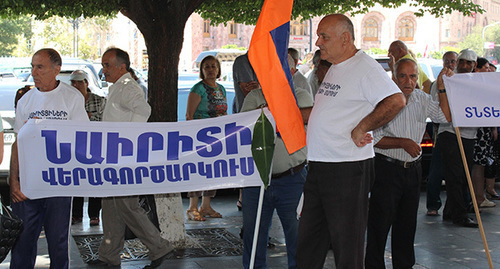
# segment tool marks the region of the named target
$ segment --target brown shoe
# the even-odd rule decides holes
[[[98,226],[100,222],[99,217],[92,217],[90,220],[90,226]]]

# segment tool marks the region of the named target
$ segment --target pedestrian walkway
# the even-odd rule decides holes
[[[418,217],[418,224],[415,243],[417,265],[413,268],[419,269],[424,268],[450,268],[459,269],[472,268],[476,269],[489,268],[479,229],[459,227],[449,222],[443,222],[441,217],[434,217],[426,216],[425,199],[425,192],[422,191]],[[212,200],[212,206],[223,215],[223,219],[209,219],[204,222],[186,221],[186,230],[219,228],[224,230],[238,238],[242,221],[242,215],[236,206],[237,196],[236,192],[232,195],[218,196]],[[212,269],[220,269],[243,268],[240,256],[200,257],[194,257],[166,260],[166,268],[193,269],[197,268]],[[483,209],[481,214],[493,262],[494,268],[500,268],[500,201],[498,207]],[[270,232],[275,247],[268,249],[269,256],[268,261],[269,268],[287,268],[286,253],[284,239],[278,219],[276,215],[273,220],[273,225]],[[83,223],[72,226],[72,235],[88,235],[102,233],[102,227],[89,227],[89,219],[85,217]],[[49,268],[49,262],[46,242],[42,233],[38,247],[39,251],[36,268]],[[73,237],[71,243],[71,268],[94,268],[83,262]],[[139,269],[147,265],[151,262],[147,259],[122,262],[122,268],[131,269]],[[335,269],[333,256],[330,252],[324,268]],[[386,253],[387,268],[392,268],[390,261],[390,244],[388,244]],[[0,268],[8,268],[10,256],[1,264]],[[188,199],[183,198],[184,208],[187,209]]]

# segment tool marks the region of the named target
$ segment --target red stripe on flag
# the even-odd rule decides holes
[[[283,69],[272,38],[270,32],[286,23],[290,21],[293,4],[293,0],[266,0],[261,11],[251,42],[248,55],[251,64],[257,76],[270,110],[276,122],[277,127],[279,131],[287,149],[290,154],[300,149],[306,145],[306,135],[302,117],[294,96]]]

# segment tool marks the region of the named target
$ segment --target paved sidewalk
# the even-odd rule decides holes
[[[441,217],[430,217],[425,215],[425,192],[421,196],[418,219],[418,225],[415,243],[417,264],[414,268],[451,268],[458,269],[472,268],[476,269],[489,268],[479,229],[458,227],[448,222],[443,222]],[[236,203],[237,195],[218,196],[212,200],[213,207],[223,215],[223,219],[209,219],[205,222],[186,221],[186,229],[222,228],[239,238],[242,216],[241,211],[237,211]],[[165,262],[167,268],[195,269],[193,268],[219,269],[242,268],[241,256],[227,256],[223,257],[212,257],[173,259]],[[494,208],[483,209],[481,214],[493,262],[494,268],[500,268],[500,205]],[[278,218],[275,214],[271,231],[272,242],[277,246],[268,250],[268,260],[269,268],[287,268],[286,251],[284,244],[284,240]],[[90,227],[86,216],[83,223],[72,226],[72,235],[85,235],[102,233],[102,227]],[[39,251],[36,268],[49,268],[49,264],[46,241],[43,234],[38,243]],[[83,262],[75,242],[72,237],[71,248],[71,268],[94,268]],[[137,261],[123,262],[121,268],[134,269],[142,268],[151,262],[147,259]],[[324,267],[335,269],[333,256],[330,252]],[[390,261],[390,242],[386,248],[387,268],[392,268]],[[8,268],[10,256],[1,264],[0,268]],[[184,207],[187,208],[188,200],[183,198]],[[444,193],[442,199],[445,200]]]

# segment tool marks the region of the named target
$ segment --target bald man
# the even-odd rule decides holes
[[[309,120],[307,139],[309,167],[309,172],[304,188],[304,205],[300,222],[297,255],[297,268],[322,268],[330,246],[334,251],[336,268],[363,268],[364,248],[364,240],[368,211],[368,193],[374,174],[374,152],[372,142],[372,131],[392,120],[405,104],[405,98],[394,82],[388,77],[383,69],[374,59],[355,47],[353,25],[349,18],[341,14],[333,14],[322,18],[317,30],[318,39],[316,43],[321,52],[321,59],[332,63],[316,95],[315,102]]]
[[[392,42],[389,49],[388,57],[391,59],[389,63],[390,66],[393,71],[393,78],[394,76],[395,70],[393,70],[393,64],[400,60],[404,58],[408,58],[412,59],[416,61],[411,55],[405,43],[399,40],[395,40],[397,41]],[[418,77],[417,84],[420,89],[427,93],[430,93],[431,82],[423,70],[418,66],[419,75]]]

